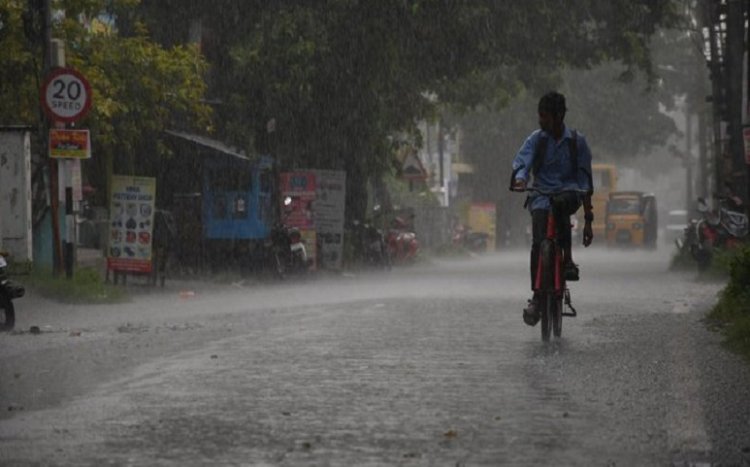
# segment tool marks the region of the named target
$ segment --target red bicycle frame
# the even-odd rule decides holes
[[[564,289],[565,289],[564,278],[561,265],[563,265],[562,250],[557,243],[557,227],[554,212],[550,209],[547,216],[546,239],[552,241],[556,246],[555,250],[554,273],[554,290],[557,296],[561,296]],[[537,267],[535,279],[535,291],[541,291],[543,286],[542,282],[543,274],[543,258],[540,252],[537,262]]]

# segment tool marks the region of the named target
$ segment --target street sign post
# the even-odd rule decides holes
[[[402,165],[402,171],[401,178],[408,180],[424,180],[428,177],[427,172],[425,169],[416,153],[411,153],[406,156]]]
[[[59,264],[64,265],[66,276],[72,278],[75,259],[75,221],[73,203],[73,187],[65,185],[66,236],[63,249],[60,249],[60,230],[58,216],[58,201],[56,195],[56,183],[59,175],[57,161],[51,157],[53,153],[64,158],[77,157],[88,157],[90,153],[90,143],[87,130],[81,139],[81,133],[64,133],[65,124],[76,122],[85,116],[90,111],[92,95],[90,84],[82,74],[72,68],[58,67],[49,73],[40,88],[40,98],[43,109],[52,121],[54,128],[60,132],[50,134],[48,142],[50,153],[50,180],[52,199],[51,208],[55,254],[55,272],[59,271]],[[65,162],[66,180],[72,179],[69,174],[72,164]],[[59,64],[65,64],[63,56]]]
[[[74,122],[82,118],[89,111],[91,104],[91,89],[88,81],[76,70],[69,68],[59,68],[52,71],[47,77],[42,85],[40,92],[43,108],[52,120],[67,123]]]
[[[428,178],[428,174],[416,153],[409,153],[404,160],[402,164],[401,178],[409,181],[409,192],[413,191],[414,187],[414,180],[425,180]]]

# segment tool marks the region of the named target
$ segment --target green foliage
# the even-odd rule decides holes
[[[737,261],[742,261],[741,257],[744,255],[744,249],[714,249],[711,264],[707,271],[703,273],[704,279],[713,279],[726,280],[731,277],[731,271]]]
[[[706,281],[719,280],[723,281],[729,279],[732,268],[736,261],[741,260],[741,256],[745,254],[743,249],[725,249],[715,248],[712,253],[710,266],[706,270],[701,272],[699,278]],[[669,271],[697,271],[698,267],[697,263],[687,248],[680,250],[676,249],[670,261]]]
[[[151,0],[143,4],[153,29],[164,44],[185,39],[185,26],[170,31],[158,30],[157,26],[176,16],[184,23],[192,16],[202,18],[202,26],[211,32],[212,91],[224,104],[218,111],[224,136],[237,144],[253,144],[259,152],[274,152],[285,166],[345,169],[349,176],[347,208],[359,204],[360,213],[366,180],[388,171],[400,144],[391,139],[396,134],[411,135],[403,143],[417,144],[416,121],[434,118],[448,106],[465,111],[480,105],[490,108],[501,108],[523,89],[544,90],[557,80],[557,70],[565,66],[587,68],[609,60],[619,59],[626,71],[640,69],[653,78],[649,39],[657,28],[675,22],[675,6],[671,0],[616,0],[604,3],[579,0],[570,5],[551,0],[449,2],[429,0],[336,1],[326,2],[287,1],[277,2],[226,0],[217,8],[203,0],[184,2]],[[276,122],[274,133],[267,134],[267,123]]]
[[[162,47],[151,40],[143,26],[136,22],[129,35],[122,34],[115,26],[115,18],[132,16],[140,2],[136,0],[59,0],[52,3],[55,10],[63,13],[54,15],[52,36],[64,40],[66,47],[66,65],[76,69],[86,77],[92,86],[92,110],[77,126],[91,129],[94,160],[86,162],[90,181],[104,193],[107,165],[119,172],[154,176],[161,158],[168,155],[167,145],[163,141],[163,130],[172,128],[209,130],[211,109],[202,102],[206,87],[204,76],[208,65],[196,46]],[[9,124],[25,123],[43,127],[39,108],[39,86],[43,79],[40,19],[41,12],[35,10],[31,15],[37,28],[28,39],[24,33],[23,15],[28,2],[21,0],[0,0],[0,10],[9,12],[0,37],[0,96],[7,105],[0,106],[0,123]]]
[[[68,279],[62,276],[54,277],[50,271],[33,271],[31,275],[24,277],[24,285],[33,291],[45,297],[67,303],[95,304],[100,303],[116,303],[126,301],[127,297],[123,289],[104,283],[99,273],[91,268],[80,268],[75,271],[73,279]]]
[[[649,154],[678,132],[674,121],[661,110],[674,108],[678,99],[683,96],[705,95],[701,87],[706,81],[706,68],[703,59],[691,36],[682,30],[659,31],[650,44],[655,64],[646,66],[646,73],[637,73],[623,60],[611,61],[589,69],[564,68],[544,76],[546,87],[540,90],[527,85],[499,112],[485,107],[453,118],[452,123],[459,124],[464,129],[463,152],[478,168],[475,186],[479,188],[481,199],[491,199],[507,195],[503,193],[510,174],[510,164],[514,155],[529,133],[537,128],[536,105],[542,91],[558,89],[566,95],[568,110],[565,122],[585,135],[596,161],[629,161]],[[640,165],[657,163],[649,160]],[[693,109],[698,110],[697,104],[692,103]]]
[[[0,94],[0,101],[4,103],[0,108],[0,124],[36,124],[40,116],[39,97],[38,90],[41,83],[41,48],[38,44],[30,42],[26,37],[22,17],[27,2],[19,0],[0,0],[0,16],[3,25],[0,31]]]
[[[750,246],[746,246],[738,251],[729,263],[729,284],[727,288],[728,292],[733,295],[747,294],[750,293]],[[750,301],[745,301],[745,308],[750,311]]]
[[[402,208],[409,207],[413,208],[422,207],[435,207],[439,206],[439,202],[435,196],[424,183],[416,182],[410,187],[408,182],[397,178],[391,174],[387,174],[383,179],[391,198],[391,205]]]
[[[212,97],[223,104],[217,110],[218,136],[240,146],[278,155],[284,166],[345,169],[349,177],[347,207],[361,212],[365,182],[390,170],[396,153],[403,144],[418,144],[416,121],[435,118],[448,107],[464,111],[480,106],[497,110],[525,88],[537,92],[559,82],[559,70],[566,67],[585,68],[618,59],[627,73],[640,68],[649,79],[654,77],[649,39],[658,28],[675,23],[676,3],[670,0],[615,0],[604,2],[580,0],[564,5],[557,0],[497,1],[384,0],[380,1],[336,0],[330,2],[238,0],[215,2],[204,0],[57,0],[54,5],[67,13],[54,29],[68,42],[68,62],[89,77],[94,87],[95,109],[82,124],[91,128],[95,152],[113,160],[119,172],[153,171],[155,162],[167,153],[160,131],[179,121],[182,127],[207,129],[209,112],[203,104],[205,61],[195,48],[174,46],[186,42],[195,19],[208,34],[205,46]],[[34,79],[40,78],[39,45],[24,45],[19,21],[25,1],[0,0],[10,8],[14,25],[0,45],[0,58],[12,57],[0,93],[20,105],[0,112],[0,120],[23,115],[30,123],[36,116]],[[102,10],[116,15],[119,30],[105,29],[97,33],[82,25],[81,18],[92,22]],[[272,119],[276,124],[273,133],[266,132]],[[397,142],[393,135],[410,136]]]
[[[750,359],[750,246],[746,246],[739,251],[730,262],[730,271],[728,284],[721,292],[719,301],[710,313],[708,318],[718,324],[725,337],[725,342],[729,347]]]

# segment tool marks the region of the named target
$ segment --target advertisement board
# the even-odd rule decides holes
[[[107,265],[108,269],[114,271],[141,273],[150,273],[152,268],[152,260],[153,230],[156,190],[156,179],[151,177],[119,176],[115,175],[112,179],[110,214],[110,229]]]
[[[315,172],[311,170],[285,172],[280,174],[281,209],[282,221],[287,227],[295,227],[299,229],[304,242],[308,257],[314,260],[313,269],[317,266],[317,243],[314,212],[314,205],[316,197],[316,189],[317,185]],[[290,204],[285,203],[285,198],[290,198]]]
[[[281,207],[284,224],[290,227],[296,227],[300,229],[314,229],[313,205],[316,195],[316,179],[314,171],[296,171],[294,172],[286,172],[280,174]],[[291,197],[291,204],[287,205],[283,204],[286,197]]]
[[[314,204],[314,221],[321,251],[319,255],[321,267],[329,269],[341,269],[342,263],[345,211],[346,175],[345,171],[316,170],[316,198]]]

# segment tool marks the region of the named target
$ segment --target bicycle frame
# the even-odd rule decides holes
[[[551,241],[554,248],[555,259],[554,264],[554,291],[556,296],[561,296],[566,287],[565,279],[562,273],[563,255],[558,243],[556,219],[554,214],[553,209],[549,209],[547,217],[547,222],[545,239]],[[540,253],[538,260],[534,291],[537,292],[549,292],[543,289],[543,258]]]

